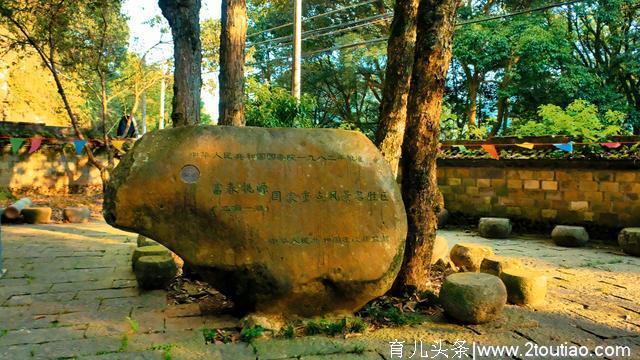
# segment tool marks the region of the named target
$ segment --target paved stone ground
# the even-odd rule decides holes
[[[520,237],[506,240],[490,241],[462,231],[441,231],[451,244],[458,242],[475,242],[492,245],[498,255],[517,256],[528,265],[548,274],[551,280],[548,304],[536,310],[508,306],[502,318],[495,322],[480,326],[464,326],[449,324],[440,314],[420,326],[380,329],[352,339],[310,337],[287,340],[261,340],[251,344],[205,345],[201,328],[233,328],[238,320],[225,316],[203,316],[198,305],[167,306],[165,291],[139,292],[131,268],[130,257],[135,245],[135,235],[115,230],[102,222],[80,225],[28,225],[6,226],[2,228],[7,273],[0,281],[0,359],[61,358],[104,359],[320,359],[392,359],[389,341],[403,341],[403,358],[420,359],[420,341],[425,354],[434,359],[434,342],[441,340],[450,358],[458,358],[452,349],[457,339],[481,344],[520,345],[530,342],[542,345],[584,345],[593,350],[598,345],[629,346],[633,359],[640,359],[640,276],[640,259],[626,256],[611,247],[592,247],[580,249],[557,248],[549,240],[538,237]],[[530,359],[522,355],[508,358]]]

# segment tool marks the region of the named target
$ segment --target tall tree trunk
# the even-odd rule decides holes
[[[220,41],[220,64],[219,83],[220,89],[219,118],[219,125],[245,126],[244,111],[244,71],[245,49],[247,26],[247,12],[245,0],[222,0],[222,13]]]
[[[519,63],[520,57],[512,54],[507,63],[504,69],[505,73],[499,85],[498,89],[497,112],[496,118],[497,122],[495,126],[492,129],[488,137],[493,137],[497,135],[501,128],[504,126],[509,104],[509,97],[506,93],[512,79],[512,68]]]
[[[402,144],[406,123],[408,94],[410,86],[413,64],[416,33],[416,20],[419,0],[397,0],[395,5],[394,14],[387,50],[387,63],[385,79],[380,111],[380,118],[376,138],[376,142],[384,157],[390,165],[395,176],[397,177],[402,148]]]
[[[159,0],[158,3],[164,16],[168,21],[171,28],[174,45],[174,55],[175,63],[172,108],[171,116],[174,127],[200,123],[201,87],[202,87],[201,68],[202,53],[201,48],[199,14],[201,6],[201,0]]]
[[[468,124],[471,126],[477,126],[477,101],[478,91],[480,84],[480,79],[476,69],[472,76],[468,76],[469,85],[468,88],[468,105],[467,110]]]
[[[439,124],[446,76],[451,58],[451,50],[456,10],[461,0],[421,0],[419,5],[415,57],[408,103],[408,116],[402,151],[403,176],[402,187],[403,200],[407,211],[408,221],[408,233],[402,268],[396,282],[396,289],[401,288],[411,291],[423,291],[429,288],[430,263],[437,227],[437,215],[441,206],[441,200],[437,185],[436,170],[436,162],[438,147]]]

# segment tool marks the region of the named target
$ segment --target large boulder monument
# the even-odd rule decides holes
[[[105,191],[104,216],[110,225],[154,239],[180,256],[207,281],[233,300],[236,305],[249,312],[306,316],[347,313],[357,310],[371,300],[384,294],[391,286],[401,265],[407,228],[405,211],[398,186],[388,165],[371,141],[359,132],[328,129],[288,129],[244,128],[220,126],[190,126],[157,131],[144,135],[123,158],[112,174]]]

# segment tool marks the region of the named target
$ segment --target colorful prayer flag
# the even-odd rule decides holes
[[[86,140],[78,139],[74,140],[73,141],[76,151],[77,155],[82,155],[83,150],[87,142]]]
[[[481,146],[486,152],[490,154],[493,159],[498,160],[500,159],[499,155],[495,146],[493,145],[481,145]]]
[[[533,143],[525,142],[524,143],[518,144],[516,144],[516,146],[528,149],[533,149],[535,145]]]
[[[21,138],[10,138],[10,141],[12,149],[13,154],[16,154],[19,150],[23,143],[24,143],[25,139]]]
[[[30,139],[30,147],[28,153],[31,154],[38,150],[41,145],[43,139],[40,137],[35,137]]]
[[[562,144],[553,144],[555,147],[566,152],[572,153],[573,151],[573,144],[574,144],[571,140],[570,142]]]
[[[610,149],[614,149],[619,148],[622,144],[619,142],[607,142],[605,143],[601,143],[601,145],[605,147]]]

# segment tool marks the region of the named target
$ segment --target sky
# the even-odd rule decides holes
[[[162,15],[160,9],[157,4],[157,0],[125,0],[123,7],[123,11],[129,18],[128,24],[130,32],[129,49],[141,55],[148,51],[147,58],[149,62],[159,62],[173,56],[173,49],[171,44],[165,44],[154,47],[159,41],[168,41],[172,39],[170,33],[162,34],[160,30],[162,27],[169,28],[168,24]],[[218,119],[218,95],[217,90],[208,89],[203,86],[202,93],[202,99],[204,103],[204,111],[210,115],[214,119]],[[202,0],[202,6],[200,14],[201,21],[211,18],[219,19],[221,6],[220,0]],[[149,24],[149,20],[157,17],[161,20],[160,24],[153,25]],[[217,77],[217,74],[210,74],[202,76]],[[153,50],[148,50],[153,47]]]

